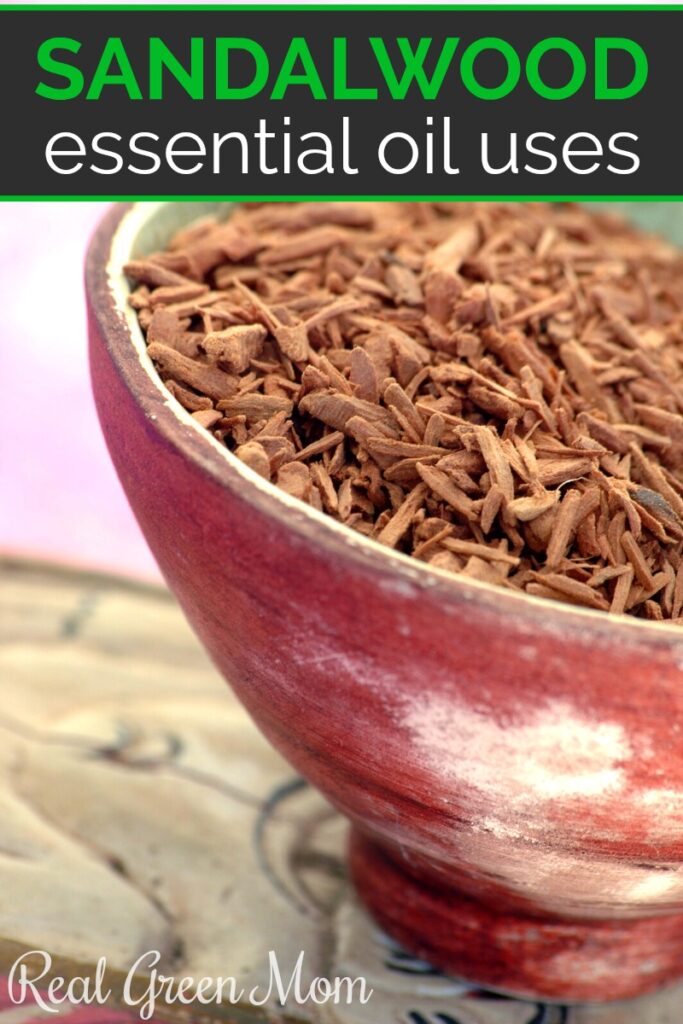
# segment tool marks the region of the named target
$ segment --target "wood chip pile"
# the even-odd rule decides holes
[[[560,204],[322,203],[244,205],[223,222],[205,218],[175,236],[167,251],[130,263],[125,270],[136,285],[130,297],[146,337],[149,353],[170,392],[199,422],[249,467],[295,497],[381,543],[452,573],[595,609],[658,620],[683,621],[683,254],[605,214]]]

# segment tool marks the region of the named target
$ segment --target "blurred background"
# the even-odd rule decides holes
[[[0,553],[28,556],[128,574],[147,579],[159,579],[159,573],[121,491],[102,439],[89,387],[86,322],[82,280],[84,255],[88,240],[106,203],[3,203],[0,213]]]

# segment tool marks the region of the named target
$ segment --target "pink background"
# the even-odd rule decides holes
[[[89,388],[82,274],[84,252],[90,235],[106,203],[0,203],[0,551],[83,565],[149,578],[158,578],[158,571],[123,496],[101,436]]]

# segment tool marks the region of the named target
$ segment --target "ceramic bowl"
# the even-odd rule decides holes
[[[651,990],[683,974],[683,642],[676,627],[577,609],[448,575],[365,539],[263,481],[203,430],[167,392],[153,369],[127,298],[129,287],[121,268],[128,259],[162,246],[174,230],[207,211],[196,204],[142,204],[110,210],[88,249],[86,277],[93,389],[104,434],[125,492],[165,577],[210,655],[271,743],[351,821],[350,870],[361,897],[384,928],[409,948],[456,975],[495,989],[559,1000],[611,1000]]]

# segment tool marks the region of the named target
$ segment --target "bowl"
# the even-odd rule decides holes
[[[111,208],[88,248],[86,276],[92,382],[102,428],[123,487],[162,571],[203,644],[269,741],[351,821],[350,870],[358,892],[377,921],[406,947],[457,976],[508,993],[568,1001],[612,1000],[643,994],[683,975],[683,636],[676,627],[575,608],[448,575],[367,539],[266,483],[201,428],[165,389],[146,354],[142,333],[127,302],[129,286],[121,268],[128,259],[161,247],[174,231],[207,211],[197,204],[147,203]]]

